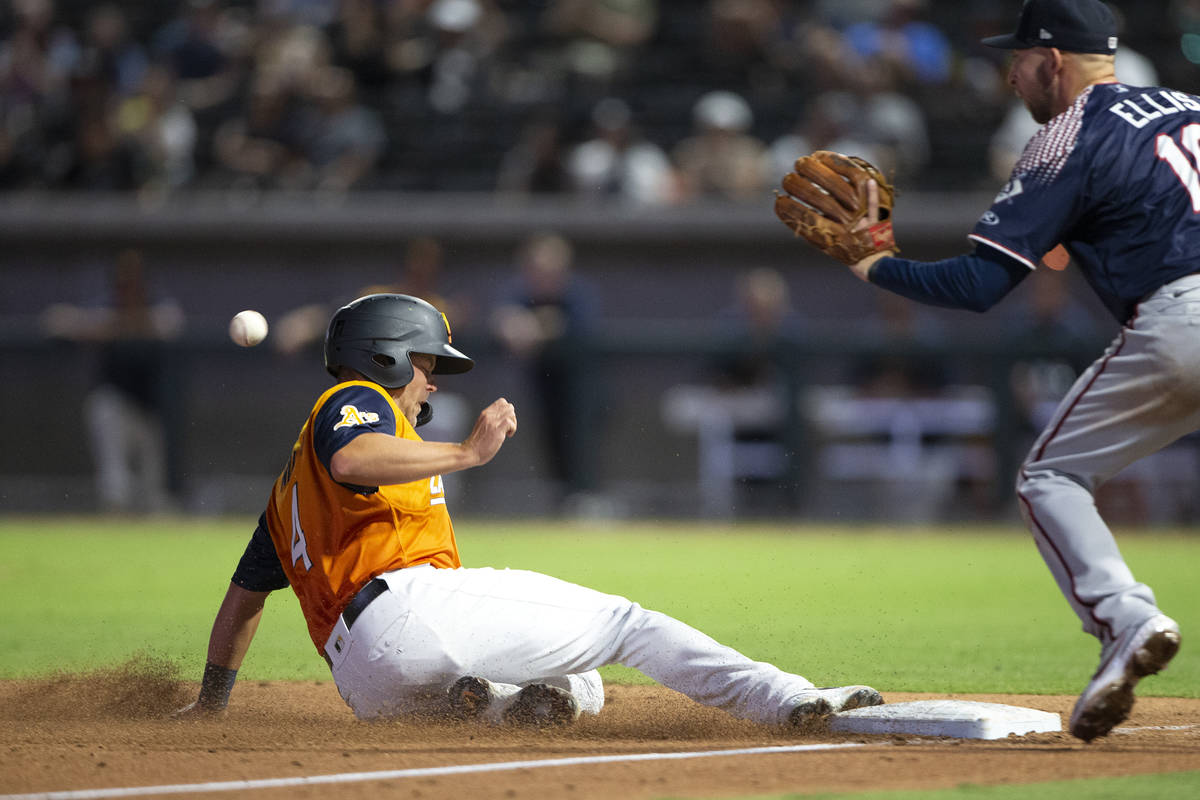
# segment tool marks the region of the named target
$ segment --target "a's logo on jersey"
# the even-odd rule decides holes
[[[993,226],[999,224],[1000,220],[999,216],[990,210],[985,212],[980,219],[980,223],[984,225]]]
[[[360,411],[353,405],[344,405],[340,410],[342,417],[341,421],[334,426],[334,431],[345,427],[349,427],[372,424],[379,421],[379,414],[371,411]]]
[[[999,203],[1006,200],[1009,200],[1023,193],[1023,186],[1020,177],[1018,176],[1012,178],[1001,190],[994,200],[993,204]]]

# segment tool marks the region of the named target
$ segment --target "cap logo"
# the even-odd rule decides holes
[[[1114,50],[1118,47],[1118,38],[1115,36],[1109,36],[1107,42],[1108,48]]]
[[[1048,40],[1053,39],[1053,34],[1048,31],[1044,28],[1039,29],[1039,38],[1043,40]]]

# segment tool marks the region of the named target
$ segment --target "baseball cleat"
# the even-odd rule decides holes
[[[1070,733],[1086,742],[1107,734],[1128,717],[1135,701],[1134,688],[1141,678],[1157,673],[1165,668],[1179,650],[1181,640],[1178,623],[1163,615],[1157,615],[1138,625],[1128,627],[1110,644],[1102,658],[1100,666],[1076,704],[1070,720]]]
[[[883,704],[882,694],[869,686],[859,685],[842,687],[816,688],[803,693],[789,714],[789,723],[795,727],[806,728],[823,721],[833,713]]]
[[[503,721],[508,724],[537,727],[558,726],[572,723],[580,716],[580,707],[575,697],[567,690],[545,684],[535,683],[523,687],[516,695],[502,716]]]
[[[448,691],[448,697],[451,717],[463,720],[482,718],[488,709],[497,698],[497,693],[492,683],[484,678],[472,676],[466,676],[456,681]]]

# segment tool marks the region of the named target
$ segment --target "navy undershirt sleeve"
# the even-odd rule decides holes
[[[886,256],[872,265],[869,277],[871,283],[910,299],[930,305],[982,312],[992,307],[1020,283],[1031,271],[1027,266],[987,246],[979,246],[974,253],[934,262],[923,262]]]
[[[233,583],[248,591],[269,592],[287,587],[289,583],[266,527],[265,514],[262,514],[255,530],[231,579]]]

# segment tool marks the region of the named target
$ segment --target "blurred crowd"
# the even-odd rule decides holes
[[[1013,145],[991,139],[1011,108],[1000,54],[977,45],[980,35],[1010,28],[1019,4],[972,0],[232,0],[119,3],[11,0],[0,16],[0,189],[133,190],[153,199],[184,190],[457,190],[596,195],[637,204],[679,204],[702,197],[761,197],[799,154],[828,147],[864,155],[910,186],[951,189],[993,185]],[[1188,91],[1200,50],[1200,1],[1173,0],[1137,6],[1125,33],[1132,83],[1156,76]]]

